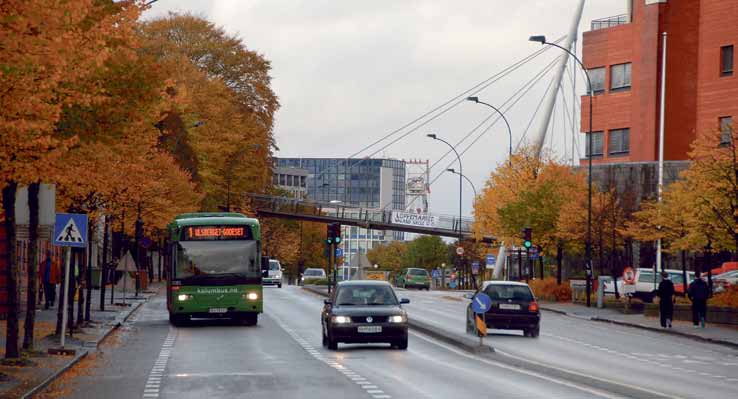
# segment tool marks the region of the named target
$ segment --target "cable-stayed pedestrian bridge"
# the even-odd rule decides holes
[[[339,203],[326,203],[283,197],[249,194],[252,200],[251,205],[258,217],[272,217],[326,223],[339,223],[343,225],[356,226],[368,229],[398,231],[423,234],[467,239],[472,237],[471,227],[473,222],[472,218],[462,218],[446,215],[406,213],[402,211],[355,207]],[[493,240],[489,237],[485,241]]]

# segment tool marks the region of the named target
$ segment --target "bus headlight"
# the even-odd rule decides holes
[[[184,294],[179,294],[177,297],[178,300],[181,301],[186,301],[192,298],[192,295]]]
[[[258,293],[254,292],[250,292],[244,296],[247,300],[249,300],[253,301],[258,300],[259,296]]]
[[[337,324],[346,324],[350,322],[350,317],[344,316],[333,316],[332,321]]]
[[[402,323],[406,321],[406,317],[403,315],[395,315],[389,317],[389,322],[392,323]]]

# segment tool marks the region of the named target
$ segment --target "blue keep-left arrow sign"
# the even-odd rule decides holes
[[[473,297],[472,302],[472,309],[475,313],[480,314],[486,313],[491,307],[491,298],[487,294],[483,293],[478,293]]]

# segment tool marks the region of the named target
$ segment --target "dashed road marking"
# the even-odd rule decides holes
[[[142,398],[158,398],[160,392],[162,375],[167,366],[176,337],[176,329],[170,328],[169,332],[163,343],[162,348],[149,374],[142,396]]]
[[[347,367],[332,359],[326,358],[321,352],[317,350],[294,330],[287,325],[280,319],[274,315],[269,316],[286,332],[309,354],[319,361],[331,367],[345,376],[362,389],[374,399],[392,399],[391,395],[387,394],[376,385],[373,384],[359,374]]]

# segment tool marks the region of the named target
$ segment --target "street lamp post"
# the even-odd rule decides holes
[[[436,134],[427,134],[427,137],[431,138],[435,140],[440,141],[444,143],[451,148],[454,153],[456,154],[459,165],[459,223],[458,227],[459,231],[458,238],[458,245],[462,245],[461,244],[463,238],[462,233],[462,206],[463,170],[462,162],[459,154],[455,147],[448,142],[440,138],[438,138]],[[460,268],[462,264],[460,255],[457,256]]]
[[[559,48],[570,55],[581,67],[584,72],[588,83],[589,105],[589,122],[587,143],[588,149],[587,153],[588,163],[588,205],[587,230],[585,247],[586,275],[586,303],[587,307],[591,306],[590,300],[591,290],[592,258],[591,247],[592,225],[592,174],[593,142],[592,130],[593,120],[593,98],[594,94],[592,85],[588,70],[580,59],[568,49],[554,43],[547,42],[545,36],[530,36],[529,41],[534,42],[538,42],[543,45],[547,45]]]
[[[491,108],[495,111],[501,116],[505,123],[507,127],[509,136],[509,165],[512,166],[512,131],[508,121],[503,112],[496,107],[488,103],[479,100],[479,98],[475,96],[467,97],[467,101],[471,101],[476,103],[485,105]]]
[[[470,179],[465,175],[463,175],[459,172],[456,172],[454,168],[448,168],[447,171],[454,174],[457,174],[463,177],[470,185],[474,193],[474,197],[476,200],[477,196],[477,191],[474,185]]]

